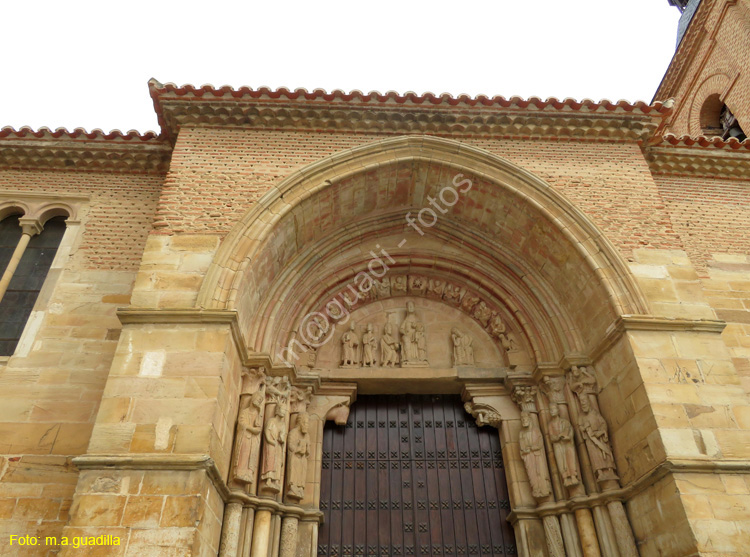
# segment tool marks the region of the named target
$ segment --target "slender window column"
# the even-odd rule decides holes
[[[37,219],[30,219],[20,218],[19,223],[22,228],[22,236],[16,248],[0,281],[0,301],[4,297],[11,280],[26,249],[32,237],[37,234],[41,233],[43,226]]]

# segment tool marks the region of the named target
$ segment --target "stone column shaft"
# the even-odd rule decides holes
[[[257,511],[254,522],[251,550],[250,557],[268,557],[271,534],[271,523],[272,515],[270,510],[262,509]]]
[[[624,509],[623,504],[619,501],[610,501],[607,505],[612,522],[615,536],[622,557],[638,557],[639,553],[636,547],[631,528]]]
[[[280,542],[280,546],[279,557],[294,557],[296,552],[297,542],[298,522],[298,518],[294,517],[284,517],[282,520]]]
[[[24,226],[22,235],[14,251],[5,271],[0,279],[0,302],[4,296],[21,259],[29,243],[31,238],[34,234],[30,227]]]
[[[242,514],[242,504],[233,500],[227,504],[225,509],[222,530],[219,557],[236,557],[238,553]]]
[[[601,557],[596,531],[592,515],[590,509],[577,509],[575,513],[579,534],[581,544],[584,557]]]

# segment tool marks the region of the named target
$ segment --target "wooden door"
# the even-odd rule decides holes
[[[498,432],[491,427],[477,428],[474,420],[464,409],[458,396],[389,396],[361,396],[353,406],[346,427],[327,425],[324,432],[320,507],[326,518],[319,532],[318,555],[322,557],[379,556],[485,556],[515,555],[516,551],[512,529],[506,521],[509,505]]]

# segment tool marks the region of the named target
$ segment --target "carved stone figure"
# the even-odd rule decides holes
[[[445,285],[444,281],[437,279],[430,279],[428,284],[427,293],[428,295],[440,298],[442,297]]]
[[[461,298],[461,289],[457,286],[450,283],[447,283],[444,288],[443,299],[452,304],[458,306],[460,302]]]
[[[563,479],[564,485],[568,487],[578,485],[579,481],[579,473],[574,442],[574,433],[573,428],[570,422],[559,415],[559,410],[557,404],[553,403],[549,407],[550,419],[548,427],[550,438],[558,468]]]
[[[596,475],[597,481],[615,480],[619,478],[615,472],[615,466],[613,454],[609,444],[607,425],[605,421],[598,411],[592,407],[588,396],[582,396],[580,400],[582,412],[579,418],[579,426],[584,438],[591,463]]]
[[[464,296],[461,301],[461,308],[467,313],[471,314],[472,310],[479,302],[479,298],[470,293],[467,292]]]
[[[406,316],[401,324],[399,331],[401,335],[401,363],[409,365],[422,365],[426,363],[426,339],[423,325],[417,318],[415,311],[414,303],[410,300],[407,304],[407,312]]]
[[[385,277],[379,280],[375,278],[375,289],[377,293],[377,297],[380,299],[389,298],[391,293],[391,287],[389,277]]]
[[[376,363],[375,354],[377,346],[377,340],[373,332],[373,325],[369,323],[362,338],[363,353],[362,362],[363,366],[368,367],[373,367]]]
[[[506,327],[499,314],[495,312],[493,312],[489,322],[489,331],[492,336],[496,338],[499,338],[504,335],[506,331]]]
[[[276,493],[280,492],[283,479],[284,451],[284,444],[286,440],[286,419],[287,411],[286,406],[282,404],[277,404],[274,416],[270,418],[266,424],[264,432],[264,443],[261,474],[261,479],[265,488],[272,492]]]
[[[589,395],[596,395],[597,386],[595,378],[591,372],[589,372],[586,366],[572,366],[568,379],[572,391],[576,392],[581,398],[588,398]]]
[[[287,446],[288,458],[287,462],[288,470],[287,476],[288,480],[287,497],[293,499],[300,500],[304,498],[308,457],[310,453],[309,418],[306,413],[300,413],[297,417],[297,421],[295,427],[289,432]]]
[[[489,308],[484,301],[480,301],[474,308],[472,312],[472,316],[484,326],[482,327],[487,327],[492,314],[492,312]]]
[[[473,340],[468,334],[461,332],[458,328],[453,328],[451,332],[451,336],[453,343],[453,358],[454,366],[467,365],[474,365],[474,357],[472,344]]]
[[[263,391],[257,391],[250,398],[250,403],[239,411],[235,442],[234,481],[251,485],[256,482],[260,444],[260,437],[263,427],[263,411],[265,400],[265,395]]]
[[[396,365],[399,363],[399,354],[398,352],[400,345],[399,343],[393,334],[393,325],[390,323],[386,323],[384,327],[384,332],[380,342],[381,350],[381,362],[384,367],[388,367]]]
[[[356,326],[352,323],[349,330],[342,335],[341,342],[342,346],[341,359],[341,367],[351,367],[359,364],[358,353],[359,338],[356,333]]]
[[[546,458],[544,450],[542,433],[539,429],[533,422],[530,415],[526,412],[521,412],[521,423],[522,427],[519,437],[520,452],[527,472],[532,490],[532,493],[535,498],[542,498],[548,496],[551,492],[551,486],[546,463]]]
[[[392,295],[399,295],[406,294],[407,290],[407,279],[405,275],[398,275],[393,278],[391,287]]]

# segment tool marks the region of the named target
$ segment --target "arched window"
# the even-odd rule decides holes
[[[8,283],[4,293],[0,288],[0,356],[8,356],[12,355],[19,341],[26,323],[37,299],[65,231],[65,216],[57,216],[47,221],[40,233],[24,239],[26,235],[22,229],[20,216],[12,215],[0,221],[0,275]],[[13,261],[13,256],[26,241],[28,242],[19,261]]]
[[[734,137],[741,141],[745,140],[746,136],[738,121],[726,104],[721,101],[719,94],[714,94],[707,97],[701,108],[700,117],[700,122],[702,134],[708,136],[721,136],[724,140]]]

